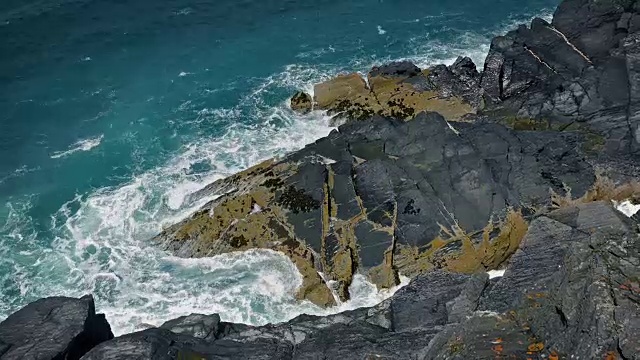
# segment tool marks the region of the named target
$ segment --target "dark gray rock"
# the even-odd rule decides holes
[[[110,327],[103,314],[96,314],[94,302],[92,296],[85,296],[79,299],[56,297],[41,299],[26,306],[10,316],[0,324],[0,359],[16,359],[78,359],[93,347],[100,343],[113,338]]]
[[[491,216],[509,206],[518,207],[543,205],[549,203],[549,188],[561,193],[569,186],[576,194],[584,193],[593,183],[594,173],[591,167],[575,149],[579,144],[579,137],[569,133],[547,132],[540,133],[528,132],[518,133],[496,124],[480,123],[474,124],[456,123],[457,133],[453,131],[442,117],[434,113],[418,115],[412,122],[400,124],[390,120],[376,119],[368,123],[357,123],[364,128],[376,130],[359,132],[351,130],[358,125],[346,125],[337,136],[343,136],[352,150],[357,147],[350,144],[361,144],[361,148],[373,144],[381,150],[372,157],[365,151],[359,151],[357,156],[368,161],[354,167],[356,192],[360,196],[367,211],[368,220],[383,226],[391,226],[391,215],[397,205],[396,241],[410,245],[425,245],[440,232],[439,224],[453,224],[455,219],[464,229],[480,229],[487,224]]]
[[[401,61],[399,62],[393,62],[380,66],[373,67],[369,74],[370,77],[381,76],[394,76],[411,77],[419,74],[422,71],[417,66],[409,61]]]
[[[542,354],[555,352],[563,358],[571,356],[577,358],[605,358],[608,354],[613,358],[636,359],[640,353],[640,306],[638,302],[638,276],[640,272],[640,242],[637,225],[606,203],[598,202],[560,210],[537,219],[532,223],[520,249],[514,254],[504,275],[484,293],[480,302],[479,310],[500,314],[509,314],[509,327],[514,334],[523,334],[545,345]],[[505,343],[515,339],[502,338]]]
[[[240,326],[217,337],[190,336],[180,335],[159,328],[124,336],[101,344],[82,358],[88,360],[119,359],[175,359],[194,358],[217,359],[427,359],[561,358],[601,359],[605,358],[638,359],[640,352],[640,244],[639,223],[622,215],[607,202],[594,202],[561,209],[539,217],[532,222],[520,248],[507,264],[504,276],[489,281],[487,274],[467,275],[435,271],[418,276],[391,298],[376,306],[323,317],[302,315],[286,323],[260,327]],[[203,315],[171,322],[180,329],[202,323]],[[206,321],[221,324],[214,315]]]
[[[542,121],[551,129],[589,131],[600,137],[598,147],[590,150],[597,154],[603,150],[610,154],[637,154],[638,150],[638,90],[640,48],[637,41],[640,37],[639,29],[632,24],[639,15],[637,1],[616,1],[566,0],[558,7],[551,24],[541,19],[534,19],[530,27],[522,26],[506,35],[494,39],[485,63],[481,83],[486,95],[487,108],[484,113],[501,114],[509,120],[515,118]]]
[[[419,275],[389,299],[378,305],[324,317],[302,315],[286,323],[257,327],[223,323],[217,315],[209,316],[194,314],[167,322],[161,327],[122,336],[99,344],[83,356],[82,360],[134,359],[138,360],[219,359],[487,359],[503,358],[562,359],[568,358],[597,359],[609,358],[639,359],[640,349],[640,223],[623,215],[606,202],[594,202],[560,209],[537,218],[532,222],[520,248],[510,260],[502,277],[490,281],[486,274],[468,275],[437,271]],[[73,358],[68,355],[45,355],[41,352],[39,357],[19,357],[24,358]],[[60,325],[55,321],[39,317],[43,327]],[[43,300],[27,307],[42,306]]]
[[[236,359],[259,360],[271,360],[291,358],[292,354],[292,347],[288,346],[283,342],[267,340],[259,340],[249,343],[242,343],[223,339],[215,342],[210,342],[197,338],[176,334],[166,329],[150,329],[143,331],[125,335],[114,339],[98,346],[84,356],[82,360],[118,360],[122,359],[141,360],[174,360],[197,359]]]
[[[166,322],[159,327],[162,329],[166,329],[178,334],[187,335],[196,338],[208,340],[215,340],[220,339],[234,332],[240,331],[244,329],[244,325],[221,322],[219,314],[208,315],[200,314],[190,314],[190,315],[177,318]]]

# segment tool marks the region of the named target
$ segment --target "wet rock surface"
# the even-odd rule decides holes
[[[313,101],[311,96],[303,92],[298,92],[291,97],[290,105],[291,109],[300,113],[305,114],[309,112],[313,109]]]

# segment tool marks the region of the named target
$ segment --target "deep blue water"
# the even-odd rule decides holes
[[[292,265],[280,255],[264,252],[228,255],[206,260],[179,260],[159,251],[147,240],[164,226],[180,219],[200,204],[187,201],[188,194],[215,180],[265,159],[299,148],[331,131],[321,113],[300,117],[288,110],[286,100],[297,88],[311,88],[312,84],[343,71],[363,71],[385,61],[408,58],[423,66],[454,60],[457,55],[470,55],[481,68],[491,38],[536,15],[549,18],[558,0],[442,0],[422,1],[358,0],[351,1],[223,0],[114,1],[84,0],[3,0],[0,4],[0,320],[31,300],[45,296],[95,294],[99,311],[105,311],[118,333],[131,331],[142,323],[157,323],[189,312],[222,312],[224,319],[258,324],[285,320],[304,311],[320,312],[309,304],[297,304],[291,294],[299,279]],[[382,296],[361,280],[352,307],[379,301]]]

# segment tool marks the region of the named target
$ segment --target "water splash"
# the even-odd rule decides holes
[[[85,151],[83,152],[89,151],[96,147],[100,145],[104,136],[105,135],[101,135],[94,137],[80,140],[71,145],[68,150],[55,152],[49,158],[56,159],[65,157],[80,151]]]

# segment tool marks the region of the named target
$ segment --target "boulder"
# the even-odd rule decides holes
[[[92,296],[85,296],[79,299],[60,297],[45,298],[31,303],[10,316],[0,323],[0,359],[6,360],[15,359],[79,359],[89,350],[100,343],[113,338],[110,327],[103,314],[96,314],[94,302]]]
[[[310,94],[300,91],[299,91],[294,94],[290,100],[290,105],[291,109],[297,112],[302,114],[306,114],[310,112],[313,108],[313,100]]]

